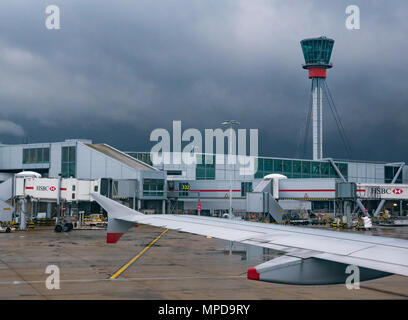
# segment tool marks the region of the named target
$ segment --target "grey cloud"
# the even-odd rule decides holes
[[[23,137],[25,133],[23,128],[19,125],[11,121],[4,120],[0,120],[0,134],[10,135],[19,137]]]
[[[31,142],[78,137],[89,137],[97,141],[104,141],[123,149],[149,150],[152,145],[149,141],[150,132],[157,127],[171,128],[171,120],[182,120],[183,128],[195,127],[199,129],[220,127],[220,122],[228,118],[239,119],[245,128],[259,128],[260,152],[265,155],[294,157],[299,137],[304,125],[310,85],[306,71],[301,68],[303,61],[299,41],[306,37],[325,35],[336,39],[332,59],[335,67],[328,71],[328,81],[353,148],[352,158],[379,160],[404,160],[407,156],[405,139],[395,138],[395,131],[402,137],[407,135],[406,118],[407,90],[406,35],[408,23],[403,13],[408,9],[407,1],[354,1],[361,9],[361,30],[349,31],[344,27],[346,1],[324,1],[216,0],[194,1],[189,0],[114,2],[106,0],[71,0],[58,3],[61,9],[61,31],[47,31],[44,26],[46,1],[21,1],[3,0],[0,5],[0,101],[2,116],[23,126]],[[346,157],[329,110],[325,109],[325,154],[335,157]]]

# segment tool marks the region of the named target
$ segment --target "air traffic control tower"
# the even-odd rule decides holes
[[[313,132],[313,160],[318,160],[323,158],[323,151],[322,146],[323,138],[322,119],[323,95],[327,95],[326,91],[327,87],[325,82],[326,74],[326,70],[332,67],[330,60],[331,55],[334,43],[334,40],[322,36],[318,38],[310,38],[300,41],[305,61],[303,68],[309,70],[309,79],[312,79],[311,93],[312,97],[312,110]]]

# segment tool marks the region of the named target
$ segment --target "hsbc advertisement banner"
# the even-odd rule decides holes
[[[357,184],[357,191],[356,193],[358,198],[373,199],[408,199],[408,185],[396,184]]]
[[[51,178],[18,178],[16,181],[16,196],[29,196],[36,199],[53,200],[58,200],[58,188],[59,180]],[[73,178],[61,179],[60,196],[62,200],[71,201],[91,201],[90,193],[94,192],[99,193],[100,187],[100,179],[92,180],[81,180]]]
[[[58,195],[58,179],[50,179],[45,178],[41,179],[26,179],[25,183],[25,187],[24,194],[36,198],[53,199],[57,199]]]

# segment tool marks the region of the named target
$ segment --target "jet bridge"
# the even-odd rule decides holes
[[[283,214],[285,210],[302,209],[311,209],[310,201],[305,205],[305,201],[295,201],[297,200],[287,201],[283,200],[278,202],[279,194],[279,181],[283,179],[287,179],[287,177],[279,174],[271,174],[264,177],[264,179],[254,188],[253,192],[247,193],[246,201],[247,207],[247,212],[269,214],[277,222],[282,222]]]

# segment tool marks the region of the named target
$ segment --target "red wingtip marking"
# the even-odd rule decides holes
[[[260,275],[257,271],[256,268],[250,268],[252,269],[248,269],[247,274],[247,278],[251,280],[258,280],[260,279]]]
[[[107,233],[107,239],[106,243],[115,243],[120,239],[123,234],[124,233]]]

